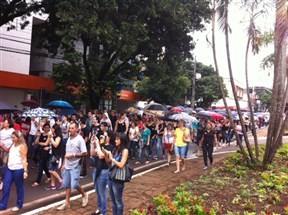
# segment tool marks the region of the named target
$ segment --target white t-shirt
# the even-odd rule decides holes
[[[131,127],[129,130],[129,140],[132,141],[138,141],[139,140],[139,136],[136,136],[137,132],[139,135],[139,129],[137,126],[134,128]]]
[[[37,126],[34,121],[31,121],[31,125],[29,134],[32,135],[36,135],[37,133]],[[36,119],[35,120],[36,122]]]
[[[12,138],[12,134],[14,131],[14,129],[12,128],[7,129],[3,128],[0,132],[0,137],[1,141],[4,146],[9,148],[12,144],[13,143]]]
[[[68,139],[66,146],[66,154],[77,154],[87,152],[87,150],[85,142],[82,136],[78,134],[77,135],[77,136],[71,139],[71,137],[69,138]],[[75,157],[76,158],[67,159],[65,165],[65,169],[72,169],[76,168],[79,163],[79,162],[81,158]]]

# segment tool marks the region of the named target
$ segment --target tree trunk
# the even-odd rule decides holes
[[[242,154],[243,154],[244,158],[249,165],[250,161],[250,160],[241,142],[240,143],[240,138],[237,132],[236,131],[236,127],[227,104],[227,102],[225,96],[223,83],[220,76],[219,71],[217,58],[216,53],[215,34],[215,22],[216,14],[215,9],[216,11],[215,1],[217,0],[213,0],[212,22],[212,44],[213,56],[215,67],[218,83],[221,93],[224,105],[229,118],[230,123],[233,128],[233,131],[236,137],[236,139],[239,144],[240,149]]]
[[[248,93],[248,104],[250,112],[250,116],[252,123],[252,134],[254,138],[255,150],[256,158],[258,161],[259,157],[259,151],[257,135],[256,130],[255,122],[254,117],[254,113],[251,102],[251,99]],[[246,91],[249,92],[249,88],[248,73],[248,56],[250,44],[251,37],[250,34],[251,23],[250,22],[249,31],[248,39],[247,43],[245,57],[245,67],[246,85]]]
[[[287,50],[287,34],[288,22],[287,15],[286,0],[278,0],[276,3],[277,12],[276,10],[275,35],[275,52],[274,75],[273,88],[272,97],[272,101],[270,121],[269,125],[263,164],[265,166],[273,161],[275,155],[282,143],[282,136],[284,128],[287,123],[287,114],[284,122],[283,118],[283,114],[287,99],[287,76],[286,72],[287,68],[286,64]]]
[[[234,81],[233,73],[232,70],[230,54],[229,35],[228,13],[228,4],[229,4],[226,0],[225,2],[225,25],[224,29],[225,33],[226,51],[227,60],[229,73],[232,90],[234,98],[236,105],[237,110],[239,117],[242,129],[244,138],[251,162],[255,164],[256,162],[256,160],[251,148],[248,138],[247,131],[246,133],[243,117],[242,119],[241,114],[242,116],[239,103],[237,95],[236,88]]]

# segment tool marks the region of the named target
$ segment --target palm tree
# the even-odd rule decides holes
[[[271,116],[269,125],[263,164],[265,166],[268,164],[272,163],[277,150],[281,147],[282,143],[282,137],[284,129],[288,122],[288,113],[286,110],[285,117],[284,121],[283,116],[287,99],[288,92],[287,75],[287,43],[288,29],[287,0],[276,0],[276,11],[275,34],[275,47],[274,76],[272,96]]]
[[[236,127],[227,104],[226,98],[225,97],[225,93],[223,83],[220,76],[219,71],[217,58],[216,53],[215,33],[215,29],[216,11],[216,0],[213,0],[212,19],[212,44],[213,56],[215,67],[217,79],[220,90],[225,108],[229,118],[230,123],[233,128],[237,141],[239,144],[240,149],[244,157],[244,159],[248,162],[246,163],[250,163],[250,159],[249,159],[245,150],[241,142],[240,143],[240,138],[236,131]]]
[[[240,121],[243,133],[244,138],[251,162],[254,164],[256,163],[256,160],[249,142],[247,132],[246,132],[243,118],[241,116],[241,111],[240,107],[236,90],[232,68],[231,62],[230,51],[229,38],[229,34],[231,31],[231,29],[228,22],[228,9],[230,1],[228,0],[218,0],[218,4],[219,4],[217,11],[218,11],[220,24],[220,28],[224,30],[225,38],[226,50],[226,54],[227,60],[230,79],[233,94],[236,106]]]

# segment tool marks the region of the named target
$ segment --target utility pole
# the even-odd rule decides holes
[[[195,55],[194,64],[194,69],[192,77],[192,91],[191,98],[192,96],[191,101],[191,106],[194,110],[195,106],[195,91],[196,75],[196,57]]]

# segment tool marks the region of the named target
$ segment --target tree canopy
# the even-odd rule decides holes
[[[144,79],[139,82],[137,86],[139,93],[147,98],[152,99],[158,102],[171,105],[175,105],[182,104],[186,98],[190,98],[191,94],[192,82],[192,78],[194,71],[194,62],[190,61],[183,61],[176,69],[171,71],[169,66],[159,62],[155,65],[150,65],[148,69],[144,71],[144,75],[148,74]],[[206,108],[210,107],[213,102],[217,101],[222,98],[219,88],[215,71],[213,67],[205,65],[201,63],[197,63],[196,66],[197,70],[195,71],[201,75],[201,79],[197,80],[195,84],[195,89],[196,93],[195,98],[199,106]],[[225,96],[227,96],[227,91],[225,88]],[[223,81],[221,78],[222,83],[223,85]]]
[[[49,4],[47,0],[38,1],[40,0],[0,0],[0,26],[7,24],[13,21],[16,17],[21,17],[22,21],[20,24],[23,29],[28,23],[26,19],[26,17],[30,15],[31,12],[37,12],[47,4]]]
[[[189,33],[205,28],[203,24],[210,18],[209,0],[189,1],[181,0],[177,1],[143,0],[126,1],[114,0],[107,1],[93,0],[71,0],[55,1],[45,8],[50,17],[40,29],[46,29],[40,33],[46,37],[41,44],[55,55],[61,53],[66,62],[58,65],[53,72],[53,78],[57,79],[57,90],[66,90],[68,86],[73,86],[78,88],[83,96],[89,101],[91,107],[97,107],[100,99],[108,89],[115,91],[115,85],[121,81],[121,77],[130,78],[134,77],[138,78],[140,69],[145,64],[147,70],[160,75],[161,71],[149,66],[155,65],[159,62],[167,67],[166,71],[175,72],[180,62],[191,57],[190,51],[194,48],[194,41]],[[147,72],[144,80],[154,75]],[[179,78],[180,84],[187,81],[183,78]]]

